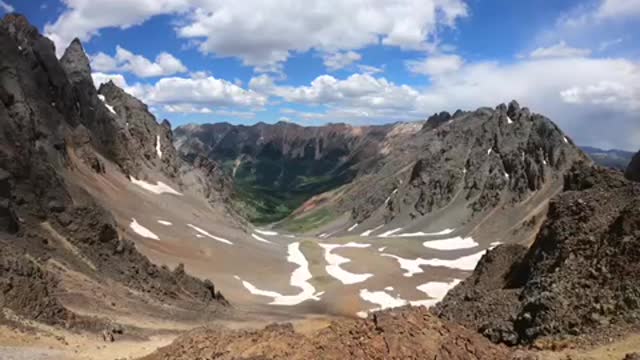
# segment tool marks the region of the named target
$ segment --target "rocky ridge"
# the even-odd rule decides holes
[[[567,336],[578,336],[604,338],[604,334],[615,334],[619,329],[640,324],[640,285],[635,275],[640,259],[637,249],[640,241],[640,186],[623,178],[622,174],[616,171],[582,164],[576,166],[566,175],[564,191],[551,201],[546,221],[530,249],[520,246],[500,246],[485,255],[471,277],[450,292],[434,311],[441,317],[477,330],[494,341],[510,344],[527,344],[546,338],[561,338]]]
[[[150,160],[150,151],[139,149],[135,134],[122,129],[116,116],[133,121],[139,117],[149,128],[148,133],[156,133],[157,127],[169,134],[168,125],[151,124],[153,119],[133,112],[138,103],[129,106],[130,98],[125,98],[122,105],[114,101],[122,94],[110,84],[102,88],[120,111],[113,114],[100,99],[92,83],[88,61],[78,40],[72,43],[61,61],[56,58],[53,43],[38,33],[22,15],[9,14],[0,23],[0,110],[0,235],[0,280],[0,305],[24,317],[52,324],[86,324],[86,317],[75,315],[64,307],[53,294],[60,293],[56,276],[51,270],[53,266],[68,268],[104,282],[109,280],[140,292],[151,298],[185,308],[207,305],[211,311],[223,310],[227,303],[211,282],[198,280],[186,274],[181,266],[174,270],[154,265],[137,251],[134,245],[120,234],[110,213],[102,208],[87,194],[77,190],[71,193],[61,173],[74,169],[71,152],[77,153],[97,173],[105,172],[104,161],[114,161],[127,175],[141,172],[141,164]],[[170,138],[165,138],[165,162],[162,168],[167,177],[177,173]],[[137,158],[133,148],[146,158]],[[124,118],[131,112],[133,119]]]

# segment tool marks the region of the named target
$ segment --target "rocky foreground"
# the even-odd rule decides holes
[[[240,331],[224,331],[212,329],[200,329],[186,334],[167,347],[159,350],[155,353],[144,358],[144,360],[231,359],[337,359],[368,359],[372,360],[393,359],[431,359],[454,360],[493,359],[511,359],[510,351],[505,347],[494,345],[481,336],[460,326],[441,321],[425,308],[405,308],[375,313],[370,320],[344,320],[333,322],[326,328],[310,335],[305,335],[295,332],[291,325],[271,325],[262,330]]]

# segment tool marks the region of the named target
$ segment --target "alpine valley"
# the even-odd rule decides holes
[[[169,120],[157,119],[146,104],[112,82],[94,83],[90,61],[78,39],[74,39],[59,59],[53,44],[21,15],[8,14],[0,24],[0,359],[639,359],[640,338],[640,152],[625,171],[598,166],[552,120],[515,101],[476,109],[437,113],[423,121],[364,126],[340,124],[306,127],[289,122],[246,126],[217,123],[172,127]]]

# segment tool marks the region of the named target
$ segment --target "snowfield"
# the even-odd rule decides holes
[[[155,194],[162,194],[166,193],[175,195],[182,196],[182,194],[164,183],[159,181],[155,185],[148,182],[131,177],[131,182],[136,185],[146,190]]]
[[[234,244],[230,241],[226,239],[213,235],[202,229],[191,224],[187,224],[187,226],[193,229],[202,235],[223,243],[230,245]]]
[[[274,298],[270,305],[291,306],[297,305],[308,300],[314,300],[318,301],[323,292],[317,293],[313,285],[308,281],[312,279],[312,275],[309,269],[309,264],[301,250],[299,241],[288,245],[288,255],[287,260],[292,263],[297,264],[298,268],[293,271],[290,280],[290,286],[302,289],[297,295],[283,295],[275,291],[263,290],[258,288],[249,282],[237,277],[251,294]]]
[[[374,275],[369,273],[359,274],[352,273],[341,268],[341,265],[351,262],[351,260],[336,254],[333,254],[332,251],[342,248],[367,248],[371,246],[370,244],[362,244],[351,242],[343,245],[337,244],[317,244],[324,249],[324,253],[325,259],[328,264],[325,268],[328,274],[346,285],[349,285],[363,282]]]
[[[158,236],[145,227],[139,224],[135,218],[132,218],[132,222],[130,224],[130,228],[137,234],[145,238],[147,238],[160,241],[160,239]]]
[[[468,237],[464,238],[460,237],[456,237],[452,238],[432,241],[427,241],[423,243],[424,247],[437,250],[457,250],[474,248],[480,245],[472,239],[474,238]]]

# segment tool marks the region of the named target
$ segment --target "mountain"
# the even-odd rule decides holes
[[[435,310],[441,317],[477,330],[495,342],[503,342],[511,345],[538,342],[544,339],[562,339],[573,336],[580,336],[596,343],[625,334],[637,327],[640,320],[640,284],[636,276],[640,255],[637,249],[640,241],[640,184],[625,180],[619,171],[583,165],[575,166],[567,175],[563,192],[552,200],[546,220],[532,245],[528,247],[517,245],[502,245],[488,252],[480,262],[473,274],[448,294]]]
[[[273,124],[258,123],[252,126],[236,126],[225,123],[181,126],[175,130],[175,144],[179,152],[187,158],[201,157],[223,164],[227,175],[233,178],[235,192],[233,198],[236,208],[250,220],[256,223],[270,223],[284,218],[312,196],[339,187],[352,181],[357,175],[365,172],[383,157],[381,150],[387,135],[393,132],[411,133],[419,129],[421,124],[412,124],[354,127],[342,123],[318,127],[304,127],[288,122]]]
[[[401,146],[391,147],[374,169],[357,177],[350,183],[333,192],[322,194],[311,199],[280,225],[284,228],[305,228],[318,233],[345,234],[357,223],[357,230],[375,229],[374,235],[394,231],[430,233],[448,229],[484,227],[473,232],[499,242],[501,237],[515,234],[499,234],[505,229],[511,229],[535,212],[562,188],[562,175],[577,161],[588,161],[587,157],[548,119],[512,102],[509,106],[501,105],[494,109],[483,108],[470,112],[460,111],[453,115],[441,114],[427,121],[421,130],[402,139]]]
[[[626,169],[630,162],[634,154],[634,153],[626,151],[613,149],[611,150],[604,150],[592,147],[583,146],[581,148],[584,152],[588,154],[591,159],[599,165],[616,169],[622,170]]]
[[[113,319],[122,316],[149,316],[162,312],[166,318],[191,317],[211,318],[229,312],[228,303],[213,284],[188,275],[181,264],[171,270],[165,265],[156,265],[140,252],[140,243],[130,240],[135,231],[144,233],[136,220],[111,213],[118,207],[108,205],[124,198],[141,199],[145,197],[131,190],[139,187],[129,181],[161,176],[180,185],[181,162],[173,148],[169,125],[159,125],[143,104],[127,95],[112,84],[103,85],[97,92],[91,78],[88,59],[79,41],[74,40],[59,62],[52,41],[42,36],[23,16],[10,14],[0,21],[0,149],[0,303],[7,312],[3,312],[3,321],[20,324],[25,319],[68,328],[108,332],[108,336],[125,331],[136,331],[134,326],[115,327]],[[174,309],[167,313],[166,305]]]

